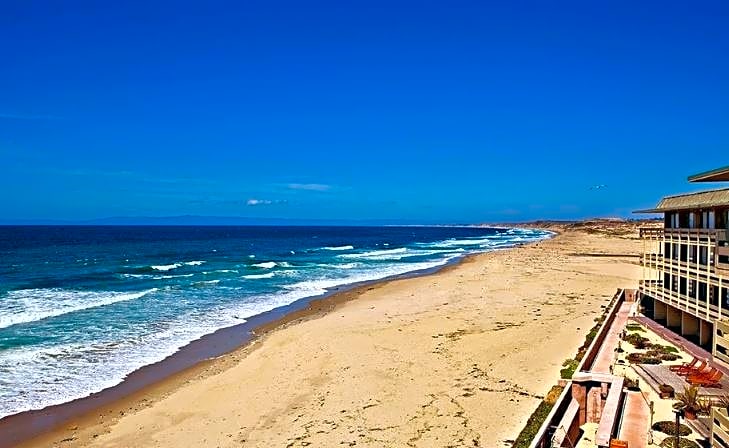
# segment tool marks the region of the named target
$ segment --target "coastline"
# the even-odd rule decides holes
[[[246,319],[244,323],[219,329],[187,344],[165,359],[142,367],[132,372],[120,383],[85,397],[39,409],[26,411],[0,418],[0,448],[32,446],[45,440],[55,440],[57,434],[65,434],[69,428],[83,427],[89,424],[102,424],[104,415],[125,415],[124,409],[136,408],[135,404],[147,401],[144,397],[150,394],[164,396],[194,379],[200,379],[216,373],[232,361],[224,358],[231,356],[236,360],[254,349],[257,342],[272,331],[310,319],[315,319],[333,311],[344,303],[356,299],[366,292],[399,280],[435,275],[453,269],[475,257],[495,251],[516,249],[526,243],[518,243],[512,247],[458,256],[440,265],[376,279],[352,283],[329,289],[325,294],[301,298],[290,304],[260,313]],[[555,237],[555,232],[546,239]]]
[[[409,288],[404,283],[414,280],[421,283],[435,282],[449,273],[459,275],[470,265],[478,265],[489,260],[504,258],[502,254],[510,253],[509,257],[517,258],[529,248],[553,242],[562,236],[559,229],[550,229],[559,233],[552,239],[511,248],[507,251],[496,251],[462,257],[457,263],[450,263],[436,268],[434,273],[418,274],[410,273],[394,278],[379,280],[347,288],[342,291],[335,291],[322,297],[310,299],[300,309],[294,310],[267,322],[260,322],[252,331],[252,339],[224,355],[205,361],[154,381],[129,394],[113,397],[107,392],[107,399],[88,398],[42,410],[19,414],[0,421],[0,433],[11,427],[23,430],[29,429],[41,433],[17,446],[43,446],[51,444],[74,446],[94,445],[97,438],[104,435],[126,416],[133,416],[151,408],[178,392],[186,389],[191,385],[204,383],[208,379],[231,370],[263,346],[270,336],[280,334],[288,328],[299,327],[302,323],[320,319],[336,310],[347,308],[347,304],[360,304],[386,289]],[[70,409],[75,406],[78,412],[81,400],[88,401],[90,407],[46,431],[38,431],[37,419],[44,416],[28,416],[29,413],[41,414],[48,410],[65,412],[63,408]],[[518,396],[536,398],[539,393],[516,387]],[[529,415],[531,408],[523,406],[522,414]],[[598,260],[602,263],[613,263],[615,260]],[[237,326],[222,330],[213,334],[237,328]],[[580,338],[576,336],[574,346],[578,345]],[[568,353],[575,347],[564,347]],[[128,383],[137,380],[130,377]],[[355,297],[364,299],[355,301]]]

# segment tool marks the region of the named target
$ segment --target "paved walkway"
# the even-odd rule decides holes
[[[619,430],[619,439],[628,442],[630,448],[646,448],[648,444],[648,434],[650,422],[650,410],[648,405],[640,392],[626,392],[621,426]],[[591,368],[591,372],[611,374],[611,367],[616,359],[616,352],[620,339],[620,335],[624,330],[630,316],[634,311],[636,302],[624,302],[617,311],[606,337]]]
[[[618,436],[620,440],[627,441],[630,448],[645,448],[648,444],[648,436],[650,417],[650,408],[640,391],[630,391],[626,393],[621,426]]]
[[[610,366],[615,362],[615,354],[620,338],[620,333],[624,330],[625,326],[635,304],[634,302],[623,302],[617,312],[611,326],[590,370],[592,372],[610,374],[611,372]]]

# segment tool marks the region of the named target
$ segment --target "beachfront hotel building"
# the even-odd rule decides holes
[[[644,247],[641,259],[643,275],[639,288],[644,314],[711,352],[715,360],[729,367],[729,184],[725,188],[664,197],[654,209],[638,211],[663,214],[662,226],[640,229]],[[729,166],[688,177],[689,182],[729,182]]]

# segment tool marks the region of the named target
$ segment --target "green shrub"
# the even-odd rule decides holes
[[[634,331],[641,332],[645,332],[645,331],[642,326],[641,326],[637,324],[627,324],[625,328],[628,331]]]
[[[562,379],[571,379],[578,366],[579,361],[572,359],[568,359],[563,362],[563,369],[560,370],[560,375]]]
[[[675,435],[675,422],[671,421],[660,421],[653,424],[652,429],[671,436]],[[687,425],[681,424],[679,426],[679,436],[686,436],[691,435],[692,431]]]
[[[638,349],[644,349],[648,348],[652,346],[649,339],[642,336],[636,333],[631,333],[625,336],[624,340],[632,345]]]
[[[661,353],[668,354],[674,354],[680,352],[677,348],[667,345],[656,344],[652,344],[650,348],[653,350],[660,351]]]
[[[687,439],[681,438],[679,441],[679,448],[702,448],[695,442]],[[673,437],[669,437],[661,442],[660,447],[669,448],[674,448],[675,444],[675,440]]]
[[[539,429],[546,419],[563,389],[558,386],[553,386],[551,390],[528,419],[524,428],[520,433],[512,446],[514,448],[528,448],[537,433]]]
[[[627,356],[627,360],[631,363],[638,364],[661,364],[661,358],[651,354],[647,353],[632,353]]]
[[[585,338],[585,345],[589,347],[589,346],[596,337],[599,329],[594,327],[588,333]]]

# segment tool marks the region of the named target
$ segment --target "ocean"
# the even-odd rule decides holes
[[[188,343],[214,331],[242,323],[255,315],[326,293],[333,288],[435,268],[468,254],[500,249],[549,237],[550,233],[538,230],[460,227],[151,227],[11,226],[0,228],[0,417],[70,401],[115,385],[136,369],[163,360]]]

